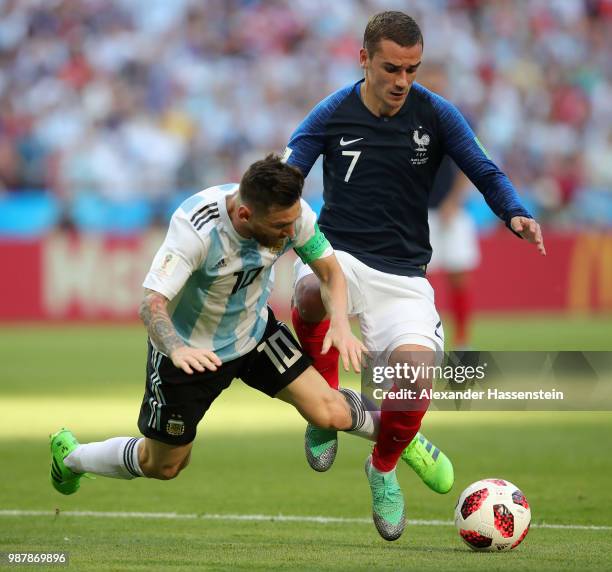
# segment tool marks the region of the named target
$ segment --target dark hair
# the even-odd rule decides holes
[[[423,46],[423,37],[420,28],[413,18],[402,12],[396,11],[386,11],[374,15],[369,20],[364,33],[363,47],[367,50],[368,56],[372,57],[376,51],[381,40],[386,39],[390,40],[403,47],[411,47],[419,43]]]
[[[288,208],[300,199],[304,183],[304,178],[300,170],[283,162],[278,155],[270,154],[263,159],[251,164],[241,179],[239,191],[242,202],[257,211],[266,211],[273,207]]]

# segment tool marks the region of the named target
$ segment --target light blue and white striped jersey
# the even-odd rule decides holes
[[[167,235],[154,259],[150,270],[143,283],[144,287],[160,293],[169,299],[168,310],[177,333],[186,344],[195,347],[211,349],[225,362],[246,354],[253,349],[262,338],[268,318],[267,302],[273,285],[273,263],[285,252],[294,248],[306,263],[330,255],[334,251],[316,225],[316,215],[305,201],[301,199],[301,217],[297,220],[295,238],[287,240],[281,249],[272,249],[262,246],[254,239],[245,239],[237,233],[227,212],[226,197],[238,189],[238,184],[226,184],[205,189],[185,200],[172,217]]]

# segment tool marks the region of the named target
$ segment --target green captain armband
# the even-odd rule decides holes
[[[308,264],[320,258],[327,248],[331,247],[329,242],[316,223],[315,224],[315,234],[302,246],[294,249],[297,254],[304,263]]]

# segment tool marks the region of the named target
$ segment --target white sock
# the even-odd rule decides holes
[[[345,388],[339,389],[343,394],[349,406],[353,423],[351,428],[345,431],[375,442],[378,435],[380,424],[380,411],[361,394],[351,389]]]
[[[80,445],[64,459],[64,464],[75,473],[90,473],[111,478],[126,479],[132,479],[144,475],[140,467],[138,459],[138,448],[145,438],[121,437],[115,437],[102,442],[95,442]]]
[[[395,470],[395,468],[389,471],[382,471],[376,468],[373,463],[372,460],[372,456],[371,454],[369,458],[370,460],[370,469],[382,475],[386,475],[396,471]]]

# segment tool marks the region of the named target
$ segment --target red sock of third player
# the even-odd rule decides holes
[[[413,401],[405,401],[402,405],[402,400],[391,400],[387,398],[382,402],[380,427],[378,437],[372,455],[372,464],[378,471],[387,472],[394,469],[404,449],[408,446],[419,430],[422,419],[427,410],[428,404],[427,400]],[[395,384],[391,391],[397,392],[398,388]]]
[[[335,389],[339,388],[339,377],[338,370],[339,352],[335,347],[331,347],[327,354],[322,355],[321,351],[324,338],[329,328],[329,320],[315,323],[307,322],[302,319],[296,307],[293,307],[291,316],[293,325],[299,340],[304,350],[313,360],[313,365],[318,372],[325,378],[329,386]]]
[[[454,340],[455,346],[463,346],[468,343],[468,333],[469,323],[471,316],[471,307],[470,292],[468,287],[463,286],[453,286],[450,291],[450,302],[451,310],[455,324],[455,338]]]

